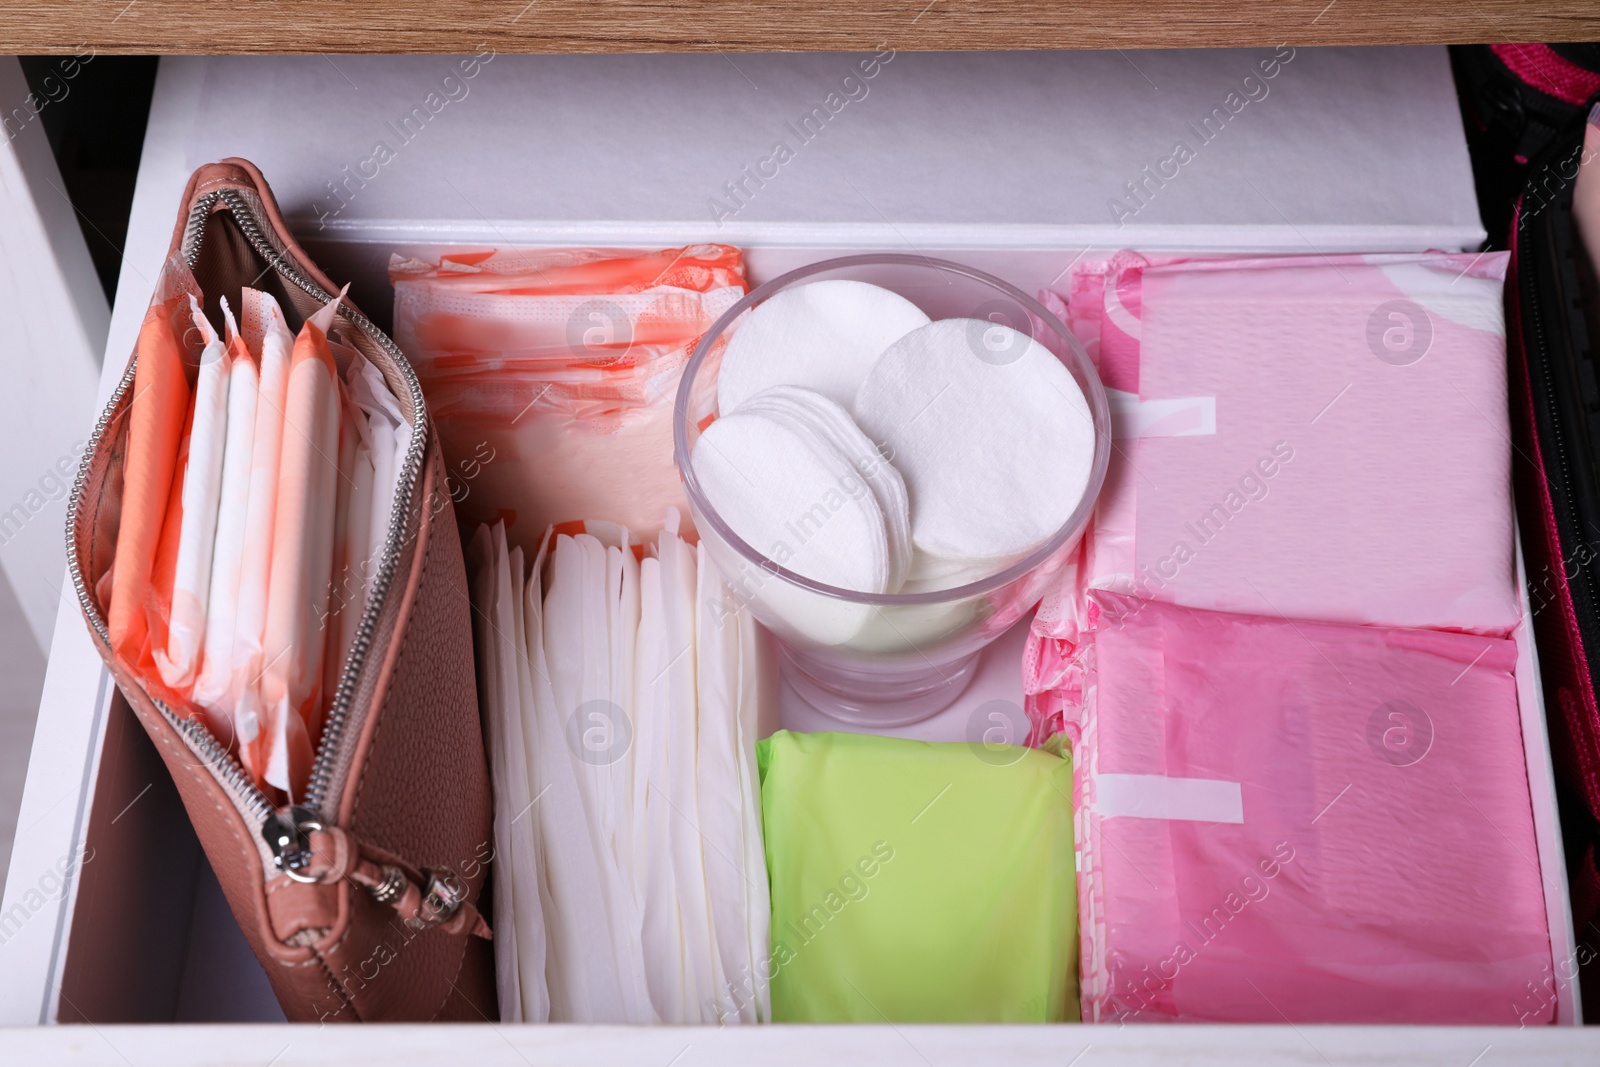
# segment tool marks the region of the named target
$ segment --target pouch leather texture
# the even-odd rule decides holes
[[[248,796],[248,776],[205,744],[205,727],[153,698],[106,640],[105,609],[96,591],[114,558],[132,389],[132,367],[96,427],[69,504],[69,562],[90,631],[119,688],[162,755],[235,916],[290,1021],[493,1021],[496,1013],[491,944],[478,911],[492,859],[492,800],[476,690],[468,586],[442,456],[410,367],[383,333],[346,302],[340,311],[342,337],[382,371],[424,445],[407,501],[391,578],[362,619],[371,639],[353,649],[339,688],[351,693],[336,743],[317,752],[325,780],[318,807],[307,820],[310,862],[290,875],[279,868],[263,834],[261,801]],[[338,290],[295,242],[261,173],[246,160],[228,159],[196,170],[184,194],[171,252],[186,258],[215,322],[218,298],[248,285],[274,293],[294,329]],[[443,876],[463,899],[448,921],[419,902],[430,874]]]

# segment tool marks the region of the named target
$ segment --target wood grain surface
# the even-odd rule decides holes
[[[22,54],[68,53],[478,52],[826,51],[864,51],[886,44],[899,50],[1188,47],[1600,40],[1600,3],[1595,0],[1122,0],[1094,3],[1047,0],[803,0],[733,3],[714,0],[139,0],[6,0],[0,7],[0,51]]]

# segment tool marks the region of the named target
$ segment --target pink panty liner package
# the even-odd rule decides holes
[[[1325,623],[1194,610],[1097,590],[1088,596],[1092,625],[1077,654],[1088,662],[1085,698],[1065,722],[1075,755],[1084,1020],[1334,1023],[1538,1024],[1552,1022],[1553,1002],[1531,995],[1548,975],[1551,955],[1514,681],[1515,644],[1501,637]]]
[[[1073,275],[1065,309],[1056,294],[1043,294],[1085,344],[1109,390],[1117,441],[1093,523],[1078,558],[1038,611],[1025,672],[1037,738],[1053,732],[1059,692],[1076,684],[1068,674],[1089,589],[1108,589],[1186,606],[1278,616],[1507,635],[1520,619],[1515,582],[1502,301],[1505,254],[1391,254],[1204,260],[1154,259],[1127,252]]]

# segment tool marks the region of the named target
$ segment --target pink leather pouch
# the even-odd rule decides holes
[[[496,1016],[489,931],[477,910],[492,855],[490,784],[477,704],[469,605],[463,560],[442,460],[417,379],[397,346],[347,302],[338,309],[341,337],[381,372],[411,429],[411,445],[398,474],[393,511],[350,649],[336,675],[304,797],[285,808],[259,789],[226,739],[216,738],[204,719],[163,694],[112,642],[107,610],[124,494],[137,359],[133,359],[95,428],[69,504],[68,541],[70,572],[92,635],[127,701],[161,752],[242,931],[261,962],[290,1021],[481,1021]],[[171,251],[191,273],[209,314],[248,286],[272,293],[295,329],[338,291],[290,237],[266,181],[250,162],[233,158],[199,168],[185,191]]]

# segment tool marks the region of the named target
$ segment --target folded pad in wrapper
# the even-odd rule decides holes
[[[1085,583],[1192,606],[1361,623],[1449,628],[1504,635],[1519,619],[1514,593],[1501,286],[1507,261],[1499,254],[1472,257],[1437,254],[1146,263],[1137,256],[1113,262],[1100,287],[1101,315],[1074,306],[1071,318],[1087,335],[1111,382],[1122,383],[1123,409],[1188,400],[1214,402],[1214,433],[1199,424],[1169,432],[1151,428],[1120,438],[1093,532],[1097,555]],[[1096,287],[1074,280],[1073,301],[1093,300]],[[1138,348],[1135,367],[1126,352],[1130,336]]]
[[[1517,653],[1513,641],[1472,635],[1302,622],[1193,610],[1096,591],[1089,602],[1098,627],[1085,637],[1089,697],[1066,721],[1076,756],[1084,1015],[1089,1020],[1335,1023],[1537,1024],[1551,1022],[1551,1002],[1527,996],[1545,982],[1552,964],[1513,672]]]
[[[457,514],[470,523],[504,521],[510,541],[533,553],[546,527],[565,522],[600,520],[623,524],[639,536],[650,537],[671,508],[687,510],[672,456],[672,411],[681,371],[699,339],[746,291],[742,253],[728,246],[699,245],[648,253],[590,250],[543,250],[453,253],[431,263],[394,257],[389,268],[395,287],[395,338],[417,370],[444,449]]]
[[[496,949],[503,1019],[589,1023],[698,1024],[766,1021],[769,1016],[764,970],[768,915],[754,759],[761,672],[756,629],[697,549],[678,538],[671,517],[653,548],[637,546],[626,529],[604,522],[569,524],[546,536],[533,560],[524,591],[521,549],[508,550],[504,528],[480,529],[473,542],[481,682],[496,790],[496,850],[509,858],[496,883]]]
[[[1118,439],[1080,563],[1042,603],[1030,649],[1032,714],[1039,721],[1059,713],[1043,692],[1077,684],[1063,673],[1082,622],[1085,589],[1107,589],[1188,606],[1296,618],[1508,634],[1520,616],[1515,594],[1502,298],[1505,255],[1392,254],[1220,260],[1155,260],[1120,252],[1110,263],[1081,271],[1072,280],[1068,316],[1106,380]]]
[[[771,998],[776,1022],[1014,1022],[1077,1021],[1070,761],[1021,747],[936,743],[845,733],[798,734],[780,731],[757,745],[772,912]]]

